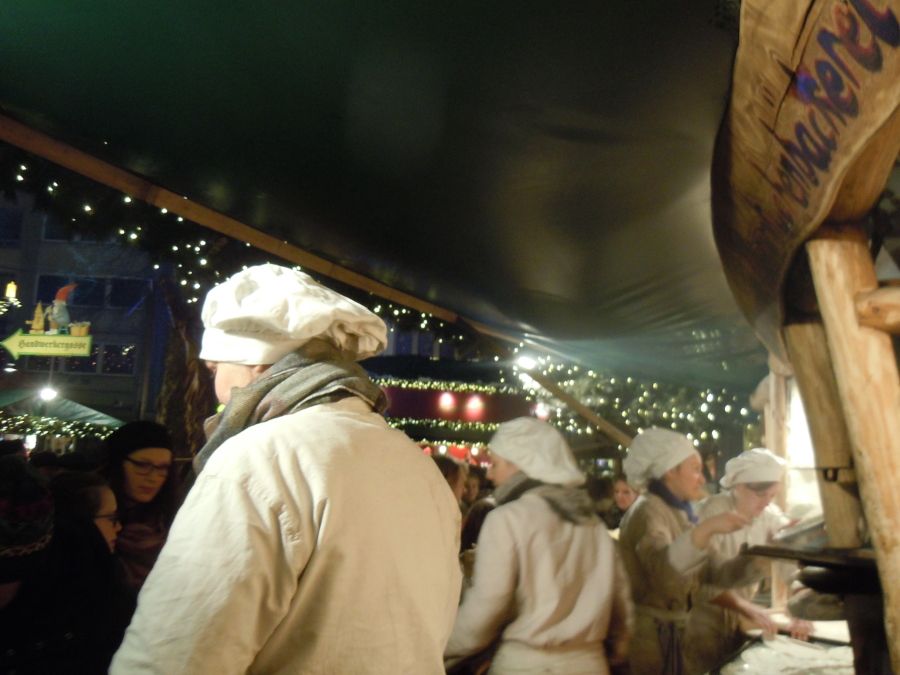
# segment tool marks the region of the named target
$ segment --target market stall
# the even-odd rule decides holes
[[[871,546],[882,582],[886,638],[895,670],[900,670],[900,592],[892,582],[900,572],[900,548],[895,543],[900,519],[900,501],[895,486],[900,470],[900,382],[890,335],[895,332],[896,287],[879,284],[873,261],[877,241],[867,217],[879,200],[900,151],[900,2],[742,2],[741,43],[737,54],[730,105],[717,145],[713,171],[714,223],[717,243],[735,298],[773,357],[791,367],[807,409],[817,459],[830,548],[837,550]],[[858,659],[870,636],[853,631]],[[859,528],[859,511],[864,512],[866,528]]]

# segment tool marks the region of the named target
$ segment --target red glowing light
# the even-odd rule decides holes
[[[444,392],[439,396],[438,406],[441,411],[446,412],[452,412],[456,407],[456,398],[449,392]]]

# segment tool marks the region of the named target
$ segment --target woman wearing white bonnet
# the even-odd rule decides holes
[[[741,547],[767,544],[776,532],[788,524],[788,519],[772,501],[781,489],[786,467],[785,461],[764,448],[753,448],[729,460],[721,484],[726,491],[708,498],[700,507],[699,517],[708,517],[728,511],[736,511],[749,520],[748,524],[739,530],[714,538],[711,547],[723,558],[732,558],[740,554]],[[759,587],[758,581],[739,588],[723,589],[705,578],[688,620],[685,642],[688,673],[705,673],[719,665],[747,640],[743,628],[760,628],[769,634],[777,630],[777,626],[763,608],[751,602]],[[807,637],[811,626],[805,621],[793,620],[788,629],[797,637]]]
[[[355,361],[377,354],[385,346],[386,328],[381,319],[364,307],[324,287],[300,271],[263,264],[240,272],[210,291],[201,313],[205,328],[200,356],[214,373],[216,394],[225,409],[207,421],[207,442],[195,459],[197,479],[177,516],[165,547],[143,589],[134,619],[110,669],[113,675],[139,673],[326,672],[372,674],[409,672],[443,674],[443,647],[451,631],[459,594],[459,508],[435,464],[402,433],[390,428],[381,414],[386,397]]]
[[[708,550],[712,535],[730,532],[745,525],[747,520],[732,510],[701,521],[694,515],[692,503],[702,498],[705,483],[700,456],[689,439],[673,431],[654,427],[641,432],[630,445],[623,465],[630,483],[644,489],[644,493],[630,508],[621,525],[619,547],[630,580],[635,607],[635,631],[632,643],[630,664],[632,675],[681,675],[684,671],[683,650],[683,634],[692,594],[698,587],[700,573],[706,569],[725,587],[745,583],[757,573],[751,559],[737,559],[727,562]]]
[[[466,591],[445,655],[450,669],[496,642],[500,643],[491,663],[491,674],[515,673],[522,675],[542,673],[607,674],[610,666],[623,662],[629,636],[630,604],[627,578],[606,527],[593,511],[593,503],[582,486],[585,479],[560,431],[536,418],[520,418],[501,424],[488,446],[493,460],[488,475],[497,487],[495,495],[499,505],[487,516],[478,538],[473,586]]]

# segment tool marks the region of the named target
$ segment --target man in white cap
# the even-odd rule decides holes
[[[741,529],[715,538],[709,546],[723,558],[734,558],[740,554],[742,547],[767,544],[776,532],[789,524],[789,520],[772,501],[780,491],[785,471],[785,461],[764,448],[753,448],[729,460],[721,484],[725,492],[710,497],[699,507],[699,517],[704,518],[735,510],[750,522]],[[725,589],[716,585],[703,574],[703,582],[689,616],[685,633],[685,659],[688,673],[703,674],[721,664],[727,656],[737,651],[747,638],[741,626],[758,627],[771,634],[779,628],[764,609],[751,601],[760,586],[757,582],[736,589]],[[788,628],[794,637],[807,638],[812,624],[793,619]]]
[[[759,570],[750,557],[726,561],[707,550],[712,536],[733,531],[746,525],[749,520],[733,511],[718,514],[700,522],[693,511],[691,503],[703,497],[704,478],[701,458],[689,439],[673,431],[654,427],[641,432],[630,445],[624,464],[629,483],[646,491],[630,508],[621,525],[619,541],[622,558],[630,579],[635,609],[635,627],[630,663],[632,675],[681,675],[684,671],[682,644],[684,629],[693,593],[699,585],[699,574],[706,568],[711,569],[711,578],[724,587],[735,586],[755,577]]]
[[[198,478],[174,522],[166,544],[140,595],[138,609],[110,671],[115,674],[173,673],[443,673],[442,651],[451,630],[459,594],[459,508],[439,471],[413,442],[387,425],[381,414],[386,398],[355,361],[378,353],[385,346],[386,326],[375,314],[292,269],[264,264],[242,271],[208,292],[202,313],[205,328],[200,355],[215,373],[215,392],[225,408],[207,422],[208,441],[195,460]]]
[[[466,592],[445,655],[449,668],[500,641],[491,664],[491,674],[527,673],[605,674],[625,660],[631,616],[627,578],[604,523],[595,515],[591,499],[581,487],[585,481],[564,438],[555,428],[534,418],[520,418],[501,424],[489,445],[493,463],[488,475],[495,484],[498,505],[487,517],[478,538],[473,586]]]

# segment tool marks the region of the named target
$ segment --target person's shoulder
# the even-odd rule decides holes
[[[495,510],[502,513],[507,514],[511,517],[521,517],[528,518],[549,509],[547,503],[536,490],[531,489],[512,501],[497,506]]]
[[[674,509],[658,496],[651,493],[643,493],[626,512],[620,526],[620,537],[626,534],[626,530],[629,534],[636,533],[638,537],[645,531],[659,523],[666,523],[668,527],[677,522],[677,517],[674,513]]]
[[[701,502],[698,508],[698,515],[701,519],[734,510],[731,495],[726,492],[710,495]]]
[[[627,516],[632,513],[632,518],[651,518],[660,514],[666,513],[670,508],[665,501],[656,495],[645,491],[632,505],[625,514]]]

